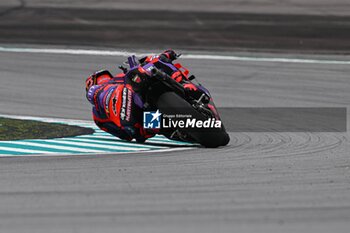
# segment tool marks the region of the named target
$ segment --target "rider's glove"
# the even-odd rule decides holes
[[[165,51],[160,55],[160,59],[165,62],[170,63],[175,60],[177,59],[178,55],[172,50],[170,49]]]
[[[163,54],[165,54],[167,57],[169,59],[173,61],[173,60],[177,59],[177,55],[174,50],[169,49],[169,50],[164,51]]]
[[[142,128],[140,124],[136,124],[135,132],[133,136],[136,140],[137,142],[142,143],[148,139],[154,136],[158,133],[158,130],[146,129]]]

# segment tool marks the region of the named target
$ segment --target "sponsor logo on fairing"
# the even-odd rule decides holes
[[[113,94],[114,88],[113,88],[110,90],[109,91],[106,97],[105,104],[105,110],[107,114],[111,113],[109,111],[109,103],[111,96],[112,92]],[[114,104],[114,101],[113,102]]]
[[[128,88],[124,88],[123,90],[122,97],[122,104],[120,116],[122,121],[123,120],[130,121],[131,113],[132,94],[132,93]]]
[[[148,71],[151,72],[154,68],[154,66],[152,65],[147,66],[149,67],[145,66],[144,68]]]
[[[130,121],[131,115],[132,101],[133,101],[132,94],[132,93],[129,89],[128,94],[128,100],[127,104],[126,119],[128,121]]]
[[[127,93],[127,88],[124,88],[122,94],[122,104],[120,112],[120,116],[121,120],[125,120],[126,109]]]
[[[112,108],[114,115],[117,115],[116,106],[117,101],[117,97],[115,95],[112,100]]]

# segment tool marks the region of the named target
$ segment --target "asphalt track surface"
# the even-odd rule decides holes
[[[143,154],[71,156],[61,157],[32,157],[0,158],[0,232],[215,232],[348,232],[350,225],[350,155],[349,133],[230,133],[231,141],[229,146],[218,149],[198,149],[182,152]],[[337,64],[305,64],[270,62],[201,60],[187,59],[183,61],[212,92],[217,104],[222,107],[349,107],[350,93],[349,66]],[[89,107],[84,98],[83,81],[94,70],[106,68],[116,72],[116,65],[124,61],[124,57],[19,53],[0,52],[0,108],[2,114],[9,114],[82,119],[90,119]],[[273,57],[274,53],[259,55]]]
[[[293,15],[297,14],[304,15],[334,15],[344,16],[350,14],[349,10],[350,4],[348,0],[284,0],[234,0],[215,0],[215,2],[211,0],[179,0],[173,1],[151,0],[146,1],[142,0],[63,0],[59,1],[53,0],[1,0],[0,6],[10,10],[28,7],[61,8],[88,9],[103,9],[134,10],[136,9],[146,11],[155,10],[185,12],[189,11],[202,12],[214,12],[221,13],[225,12],[236,13],[253,13],[276,14]]]
[[[231,133],[231,144],[227,147],[215,150],[199,149],[177,153],[90,156],[23,158],[2,158],[0,164],[0,196],[0,227],[8,232],[26,231],[31,232],[61,231],[65,232],[77,230],[82,232],[111,231],[116,229],[152,231],[204,231],[211,232],[217,229],[225,231],[235,228],[245,231],[296,230],[315,231],[346,230],[349,226],[350,207],[349,178],[349,133]],[[350,84],[348,80],[349,67],[345,65],[292,64],[264,62],[215,61],[185,60],[190,68],[212,92],[219,106],[304,106],[348,106]],[[116,72],[115,64],[121,63],[125,58],[115,57],[17,53],[1,53],[1,108],[3,114],[34,115],[82,119],[90,119],[89,106],[84,100],[83,81],[91,71],[104,67]]]
[[[350,54],[350,15],[311,15],[271,13],[251,12],[252,13],[223,12],[173,11],[156,9],[145,10],[141,8],[136,8],[132,10],[104,8],[91,9],[63,8],[49,8],[28,5],[30,6],[8,8],[0,6],[0,43],[22,43],[27,44],[93,46],[119,48],[155,49],[159,50],[173,48],[207,51],[253,51],[293,53],[303,53]]]

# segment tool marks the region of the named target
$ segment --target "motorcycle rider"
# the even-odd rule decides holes
[[[147,71],[141,66],[147,66],[147,64],[151,64],[166,73],[190,91],[194,91],[198,88],[188,81],[188,71],[178,64],[173,66],[172,62],[179,56],[172,50],[167,50],[159,55],[149,56],[140,59],[141,67],[135,64],[135,68],[128,71],[124,68],[120,67],[125,72],[113,77],[107,70],[99,71],[95,73],[86,79],[86,96],[89,102],[93,105],[92,109],[93,119],[99,128],[119,138],[130,141],[135,138],[137,142],[143,142],[148,138],[152,137],[160,131],[154,130],[144,129],[142,125],[142,118],[144,106],[142,94],[136,85],[148,76]],[[134,82],[132,84],[127,82],[126,75]],[[129,60],[129,63],[134,61]]]

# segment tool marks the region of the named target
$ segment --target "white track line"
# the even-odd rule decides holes
[[[289,63],[295,63],[314,64],[330,64],[345,65],[349,65],[350,61],[338,60],[323,60],[309,59],[287,58],[282,58],[252,57],[234,56],[212,55],[195,55],[187,54],[189,55],[185,55],[181,56],[181,58],[194,59],[215,60],[225,60],[236,61],[257,62],[268,62]]]
[[[113,145],[117,145],[134,146],[132,147],[136,146],[136,148],[149,148],[153,149],[162,148],[167,148],[163,146],[154,146],[142,144],[132,144],[127,142],[123,142],[117,141],[119,142],[105,141],[101,141],[89,139],[75,138],[68,138],[64,140],[72,141],[83,142],[89,143],[106,144]]]
[[[91,138],[108,139],[112,139],[120,141],[121,140],[114,136],[104,135],[97,135],[93,134],[95,135],[86,135],[78,136],[78,138],[86,138],[84,137]],[[150,138],[146,140],[148,141],[150,140],[155,141],[170,142],[172,141],[166,138],[163,138],[157,137],[155,138]]]
[[[25,153],[36,154],[50,154],[55,153],[55,152],[39,150],[35,150],[27,149],[16,148],[4,147],[0,146],[0,150],[4,151],[15,152]]]
[[[120,152],[105,152],[101,154],[105,155],[126,154],[151,153],[151,154],[167,152],[184,151],[195,149],[194,147],[180,147],[178,148],[170,148],[155,150],[136,151]],[[31,154],[29,155],[32,157],[38,157],[57,156],[72,156],[72,154],[70,153],[62,153],[50,152],[50,154],[45,154],[43,155],[39,153]],[[13,157],[20,157],[24,155],[6,154],[0,154],[0,158]],[[74,156],[85,155],[84,153],[75,153]],[[100,155],[101,153],[90,153],[87,155]]]
[[[235,56],[213,55],[202,55],[189,54],[183,55],[180,57],[186,59],[223,60],[237,61],[256,62],[268,62],[291,63],[321,64],[349,65],[350,61],[342,60],[321,60],[313,59],[281,58],[253,57]],[[20,48],[0,47],[0,52],[25,53],[32,53],[55,54],[78,55],[106,56],[119,56],[126,57],[134,53],[137,56],[144,56],[150,54],[127,52],[129,51],[107,50],[98,50],[76,49],[58,49],[36,48]]]
[[[74,152],[93,153],[102,153],[105,151],[101,150],[85,149],[81,148],[64,146],[54,145],[48,144],[44,144],[32,142],[10,141],[12,142],[8,141],[5,143],[19,145],[31,146],[40,147],[45,149],[46,148],[62,150],[66,150]],[[54,152],[52,153],[56,153],[58,152]],[[52,142],[54,142],[53,140]]]
[[[186,146],[190,146],[191,145],[190,143],[174,141],[170,140],[170,139],[158,137],[156,136],[157,137],[150,138],[146,140],[146,142],[160,144],[171,146],[172,145]],[[95,134],[93,135],[84,135],[76,137],[78,138],[85,138],[90,139],[88,138],[105,139],[109,139],[118,140],[118,144],[120,140],[116,137],[112,136],[110,136],[95,135]]]
[[[148,150],[148,148],[137,148],[133,147],[117,146],[99,145],[88,143],[77,142],[67,141],[57,139],[55,140],[44,140],[42,141],[56,143],[60,144],[73,145],[87,147],[96,148],[100,148],[108,150],[108,149],[119,150],[124,150],[129,151],[127,150],[133,151]]]

